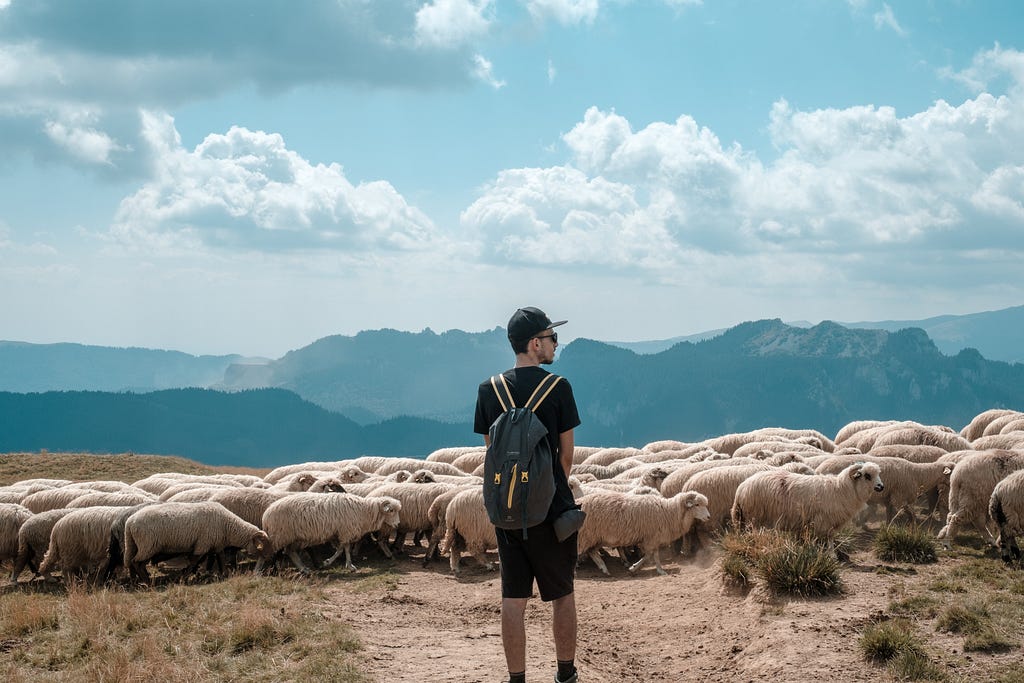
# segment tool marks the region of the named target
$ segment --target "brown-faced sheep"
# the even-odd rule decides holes
[[[971,526],[994,545],[995,537],[988,525],[988,504],[993,491],[998,482],[1013,472],[1024,469],[1024,453],[1013,451],[995,449],[977,452],[966,456],[959,460],[951,474],[946,524],[939,532],[937,537],[948,550],[960,528]]]
[[[836,475],[803,475],[777,470],[755,474],[741,483],[737,489],[732,510],[732,522],[738,528],[753,527],[773,527],[781,530],[801,533],[806,531],[816,538],[830,540],[836,532],[855,517],[865,505],[872,493],[884,491],[884,487],[878,464],[870,463],[854,463]]]
[[[639,495],[607,491],[584,495],[579,502],[587,517],[578,533],[578,547],[580,555],[588,554],[604,574],[609,575],[608,569],[598,553],[601,547],[625,547],[638,546],[643,553],[642,558],[627,569],[633,574],[652,559],[659,574],[666,574],[660,562],[659,547],[672,543],[688,533],[695,520],[708,519],[707,498],[696,492],[681,493],[669,498],[656,495]]]
[[[224,551],[229,548],[239,548],[258,558],[266,556],[270,546],[267,534],[258,527],[246,522],[223,506],[214,502],[180,503],[165,502],[143,508],[127,519],[124,532],[124,566],[134,575],[148,582],[149,576],[145,565],[154,559],[178,556],[189,558],[190,568],[194,568],[201,559],[211,554],[217,558],[222,574],[226,565]]]
[[[392,497],[364,498],[348,495],[330,495],[298,493],[286,497],[272,504],[264,514],[263,525],[271,539],[273,551],[286,553],[298,570],[307,574],[309,570],[297,553],[301,550],[326,543],[336,544],[337,552],[325,562],[330,566],[344,551],[347,570],[356,570],[351,558],[351,546],[365,535],[398,526],[400,522],[401,503]],[[261,560],[257,565],[257,572],[263,567]]]
[[[999,535],[997,539],[997,545],[1002,559],[1007,562],[1020,560],[1021,552],[1015,538],[1024,532],[1024,470],[1019,470],[1010,474],[997,483],[990,498],[988,508],[989,516],[997,526]]]

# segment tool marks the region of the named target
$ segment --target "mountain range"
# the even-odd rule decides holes
[[[382,330],[345,337],[328,337],[267,364],[232,363],[219,386],[233,391],[197,389],[136,393],[86,392],[7,393],[0,395],[0,451],[51,449],[168,453],[228,464],[285,462],[322,457],[339,458],[366,452],[388,455],[423,455],[439,445],[479,444],[471,427],[476,388],[481,380],[512,363],[503,329],[480,333]],[[563,347],[552,369],[572,381],[583,421],[576,442],[591,445],[639,445],[664,437],[688,441],[764,426],[810,427],[832,436],[845,423],[859,419],[908,419],[960,428],[980,411],[994,407],[1024,409],[1024,364],[989,360],[972,348],[947,356],[920,327],[896,331],[852,328],[828,322],[805,328],[787,325],[778,319],[743,323],[703,342],[680,342],[659,353],[643,354],[595,340],[577,339]],[[271,381],[275,388],[250,388]]]

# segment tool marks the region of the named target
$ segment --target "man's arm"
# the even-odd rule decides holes
[[[574,429],[563,432],[559,435],[559,446],[560,462],[567,478],[568,477],[573,463],[574,447]]]
[[[484,434],[483,436],[485,444],[486,447],[490,447],[490,435],[488,434]]]

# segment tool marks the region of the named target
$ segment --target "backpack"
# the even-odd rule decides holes
[[[552,453],[546,437],[548,430],[534,412],[562,378],[551,373],[545,376],[523,407],[517,407],[504,376],[499,374],[489,378],[503,411],[489,428],[490,444],[485,453],[483,490],[484,504],[493,525],[503,529],[522,529],[525,537],[527,528],[541,523],[546,519],[555,493]]]

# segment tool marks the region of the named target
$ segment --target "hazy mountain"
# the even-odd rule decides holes
[[[401,415],[413,415],[446,421],[472,421],[475,393],[472,389],[487,376],[510,366],[513,359],[505,330],[496,328],[488,332],[470,333],[455,330],[438,334],[428,329],[418,334],[393,330],[363,331],[352,337],[338,335],[323,338],[264,366],[232,365],[217,388],[233,389],[269,386],[287,389],[318,405],[341,413],[360,423],[366,424]]]
[[[244,359],[240,355],[209,356],[195,356],[176,351],[92,346],[71,343],[37,344],[0,340],[0,391],[28,392],[58,390],[146,391],[193,386],[204,387],[222,380],[227,367]]]
[[[0,452],[69,451],[105,453],[129,452],[180,455],[207,463],[264,467],[311,460],[336,460],[367,454],[422,456],[441,446],[462,441],[471,430],[470,425],[449,425],[416,418],[399,418],[363,428],[343,416],[317,407],[292,393],[276,389],[223,392],[201,389],[176,389],[143,394],[98,392],[0,393]]]
[[[1024,305],[1005,309],[964,315],[947,315],[914,321],[890,321],[843,323],[846,327],[861,328],[875,328],[894,331],[908,327],[917,327],[923,329],[935,343],[938,349],[944,353],[952,355],[965,348],[975,348],[986,358],[1015,363],[1024,363]]]
[[[935,343],[938,349],[948,355],[954,355],[966,348],[976,348],[985,358],[1015,363],[1024,362],[1024,305],[1010,308],[964,315],[946,315],[917,320],[862,322],[838,322],[845,327],[864,329],[881,329],[894,332],[906,328],[919,328],[924,330]],[[712,338],[723,333],[725,329],[716,329],[690,335],[661,340],[633,342],[606,342],[642,354],[660,353],[683,341],[696,342]],[[808,328],[814,325],[806,321],[787,321],[788,326]]]

